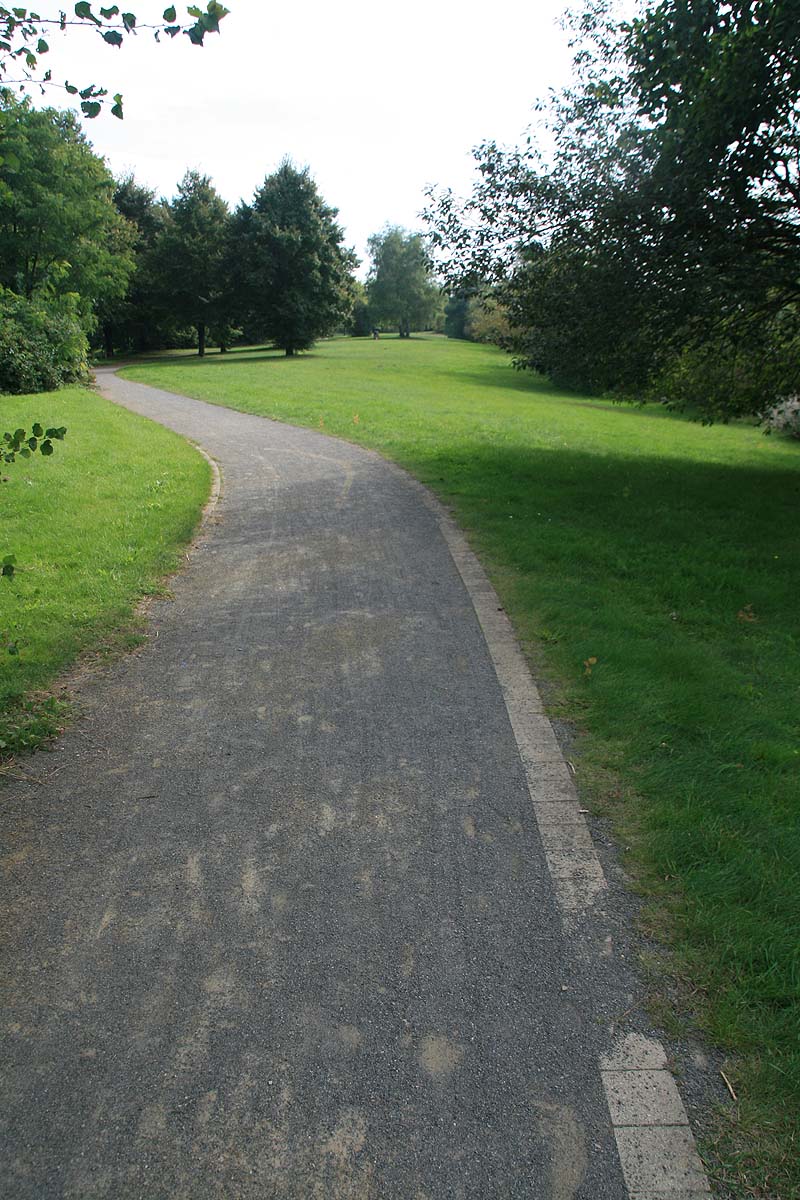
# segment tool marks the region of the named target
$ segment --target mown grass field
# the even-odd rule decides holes
[[[12,579],[0,579],[0,757],[33,747],[59,726],[58,706],[35,693],[46,688],[84,649],[128,644],[137,637],[132,607],[139,598],[158,589],[160,578],[177,564],[177,548],[190,538],[209,489],[209,465],[192,447],[171,432],[115,406],[86,389],[75,388],[34,396],[3,396],[0,405],[0,431],[31,427],[36,420],[69,430],[50,458],[35,457],[4,465],[0,507],[0,557],[16,554],[16,572]]]
[[[201,360],[178,354],[124,370],[127,377],[231,407],[318,429],[376,449],[409,469],[450,505],[485,561],[540,675],[549,677],[550,713],[571,720],[582,733],[578,777],[594,808],[613,816],[647,901],[646,925],[669,943],[669,1004],[681,1029],[689,1017],[733,1056],[727,1072],[740,1100],[719,1127],[715,1151],[718,1175],[744,1196],[800,1197],[800,677],[800,547],[797,516],[800,497],[800,446],[744,426],[704,428],[654,408],[636,409],[559,393],[542,381],[516,372],[496,349],[432,338],[382,340],[335,339],[294,360],[267,351],[242,351]]]

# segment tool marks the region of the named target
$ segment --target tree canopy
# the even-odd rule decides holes
[[[422,329],[426,327],[441,303],[440,289],[431,276],[431,264],[421,235],[410,233],[399,227],[387,226],[383,231],[370,237],[368,245],[372,261],[367,282],[370,316],[375,323],[397,325],[401,339],[409,337],[412,329]]]
[[[318,339],[334,332],[347,317],[353,305],[352,273],[357,261],[353,253],[343,247],[343,229],[336,223],[337,210],[325,204],[307,168],[299,169],[286,159],[255,193],[252,204],[242,203],[234,214],[231,229],[230,251],[232,299],[239,317],[289,355],[308,348]]]
[[[431,193],[427,215],[433,242],[452,287],[498,282],[513,323],[516,357],[570,386],[634,396],[648,395],[695,408],[706,419],[767,411],[779,397],[797,391],[800,356],[800,209],[798,108],[800,56],[795,0],[668,0],[646,7],[630,24],[613,21],[604,0],[591,0],[580,17],[576,85],[557,99],[547,116],[555,151],[545,154],[534,142],[510,152],[489,141],[476,151],[479,174],[472,196],[462,204],[448,190]]]
[[[164,310],[180,324],[190,325],[197,331],[198,351],[201,356],[205,353],[207,328],[220,324],[227,306],[225,291],[225,255],[228,226],[230,218],[228,206],[215,190],[209,178],[194,171],[187,171],[179,185],[177,195],[165,208],[163,224],[155,239],[151,269],[154,290]]]
[[[0,164],[0,284],[30,300],[35,293],[62,294],[79,294],[87,317],[95,304],[123,295],[132,270],[132,229],[113,204],[114,181],[104,162],[93,152],[73,114],[49,109],[36,111],[28,103],[8,100],[0,106],[3,122],[3,160]]]

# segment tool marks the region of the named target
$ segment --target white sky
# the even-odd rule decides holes
[[[566,33],[557,23],[567,0],[408,0],[390,5],[369,0],[308,0],[294,8],[279,0],[228,0],[231,13],[201,50],[182,37],[158,46],[144,30],[119,50],[103,45],[90,28],[50,38],[51,52],[43,59],[57,81],[67,78],[81,86],[93,82],[124,94],[125,119],[121,122],[106,114],[84,125],[97,152],[105,156],[116,175],[131,169],[138,180],[170,198],[187,167],[207,173],[231,206],[251,195],[285,155],[310,168],[327,203],[336,206],[349,243],[364,258],[366,238],[387,223],[419,228],[424,186],[430,182],[467,192],[472,174],[471,147],[487,137],[514,144],[531,121],[534,102],[568,79],[571,58]],[[130,0],[140,22],[159,19],[167,0]],[[53,89],[44,102],[63,108],[68,97]]]

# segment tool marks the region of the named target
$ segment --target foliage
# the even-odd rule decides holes
[[[307,168],[299,170],[286,159],[255,193],[252,205],[242,203],[233,215],[229,249],[229,289],[237,318],[291,356],[310,347],[320,338],[336,331],[348,319],[353,307],[352,273],[357,261],[352,252],[343,248],[343,230],[336,222],[337,211],[324,202]]]
[[[17,456],[28,460],[38,450],[43,456],[48,457],[53,454],[53,441],[64,439],[67,431],[65,426],[44,428],[38,421],[32,425],[30,435],[24,427],[18,427],[13,433],[6,431],[0,440],[0,460],[5,464],[15,463]],[[0,576],[4,578],[12,578],[15,573],[16,555],[6,554],[1,561]],[[9,642],[7,648],[9,653],[18,654],[18,646],[16,642]]]
[[[767,414],[765,423],[769,430],[785,434],[796,439],[800,439],[800,396],[795,395],[787,398],[772,408]]]
[[[36,296],[31,301],[0,287],[0,393],[23,393],[49,391],[65,383],[85,378],[87,373],[87,342],[79,312],[77,298],[73,296],[51,297]]]
[[[370,315],[368,298],[365,286],[360,280],[352,279],[353,297],[353,306],[347,330],[352,336],[363,337],[370,335],[373,325]]]
[[[800,364],[796,311],[800,290],[800,134],[798,130],[800,56],[794,0],[723,3],[719,0],[663,0],[629,24],[614,22],[606,0],[589,0],[578,23],[577,84],[559,97],[546,116],[554,149],[548,157],[533,143],[509,152],[488,141],[476,151],[479,175],[471,196],[463,204],[449,191],[431,192],[426,218],[450,286],[464,288],[499,279],[517,333],[513,342],[519,360],[573,387],[632,396],[650,395],[695,410],[706,420],[766,411],[783,395],[796,391]],[[753,347],[757,357],[748,368],[743,350]]]
[[[513,332],[507,308],[494,294],[488,294],[471,297],[467,304],[464,325],[464,335],[467,339],[478,342],[492,344],[505,348],[513,343]]]
[[[35,111],[28,101],[20,103],[7,99],[2,106],[4,160],[0,164],[0,284],[24,297],[77,295],[80,314],[87,328],[91,325],[94,306],[123,297],[134,265],[131,250],[133,230],[113,206],[114,181],[103,160],[93,153],[73,114],[49,109]]]
[[[466,325],[468,306],[468,297],[462,294],[454,294],[449,296],[445,306],[444,325],[444,332],[447,337],[461,339],[467,338]]]
[[[412,330],[425,329],[429,326],[441,302],[440,290],[431,277],[431,265],[421,236],[406,231],[399,227],[388,226],[380,233],[369,238],[369,252],[372,260],[367,283],[370,311],[374,323],[379,326],[386,324],[398,326],[401,338],[408,338]]]
[[[179,324],[159,296],[158,285],[162,268],[158,258],[157,240],[168,218],[166,203],[158,200],[152,190],[137,183],[131,173],[116,181],[113,196],[114,207],[129,224],[132,236],[131,249],[133,269],[125,295],[98,305],[98,333],[95,344],[102,344],[107,358],[113,357],[115,351],[138,352],[181,345],[184,327]]]
[[[194,327],[197,333],[198,354],[205,355],[207,328],[223,324],[227,311],[227,298],[225,292],[225,257],[230,216],[227,205],[214,188],[209,177],[189,170],[179,184],[177,195],[166,207],[149,262],[153,293],[162,311],[171,314],[173,321]]]
[[[74,20],[63,11],[56,16],[44,16],[25,8],[0,6],[0,84],[13,85],[25,94],[37,89],[43,94],[46,88],[61,87],[71,96],[78,96],[82,114],[88,118],[97,117],[107,103],[108,89],[92,84],[81,86],[66,81],[61,85],[54,83],[51,70],[41,70],[40,59],[50,50],[48,39],[54,33],[78,28],[94,31],[104,45],[121,48],[125,39],[144,29],[151,31],[158,42],[163,35],[170,39],[180,34],[187,36],[193,45],[202,46],[207,33],[219,33],[219,24],[229,11],[216,0],[209,0],[204,11],[195,5],[187,7],[188,22],[179,23],[175,6],[170,5],[163,11],[162,20],[155,24],[138,22],[135,12],[121,11],[118,5],[95,8],[86,0],[79,0],[74,7]],[[123,102],[121,94],[114,94],[110,112],[117,118],[123,118]]]
[[[35,422],[31,428],[30,434],[21,426],[13,432],[5,432],[0,440],[0,458],[6,465],[15,462],[17,455],[23,458],[29,458],[38,450],[45,458],[53,453],[53,440],[63,440],[66,434],[66,427],[50,427],[45,430],[39,422]]]

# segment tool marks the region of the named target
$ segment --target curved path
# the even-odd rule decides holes
[[[57,755],[32,761],[41,781],[3,788],[3,826],[9,838],[3,908],[2,1193],[5,1198],[300,1198],[378,1200],[677,1199],[707,1195],[682,1107],[658,1043],[634,1032],[634,991],[611,935],[613,902],[550,728],[491,589],[457,533],[416,484],[373,454],[323,436],[134,385],[102,371],[100,383],[110,397],[195,439],[222,465],[222,497],[167,600],[154,603],[146,648],[79,686],[83,720],[61,740]]]

